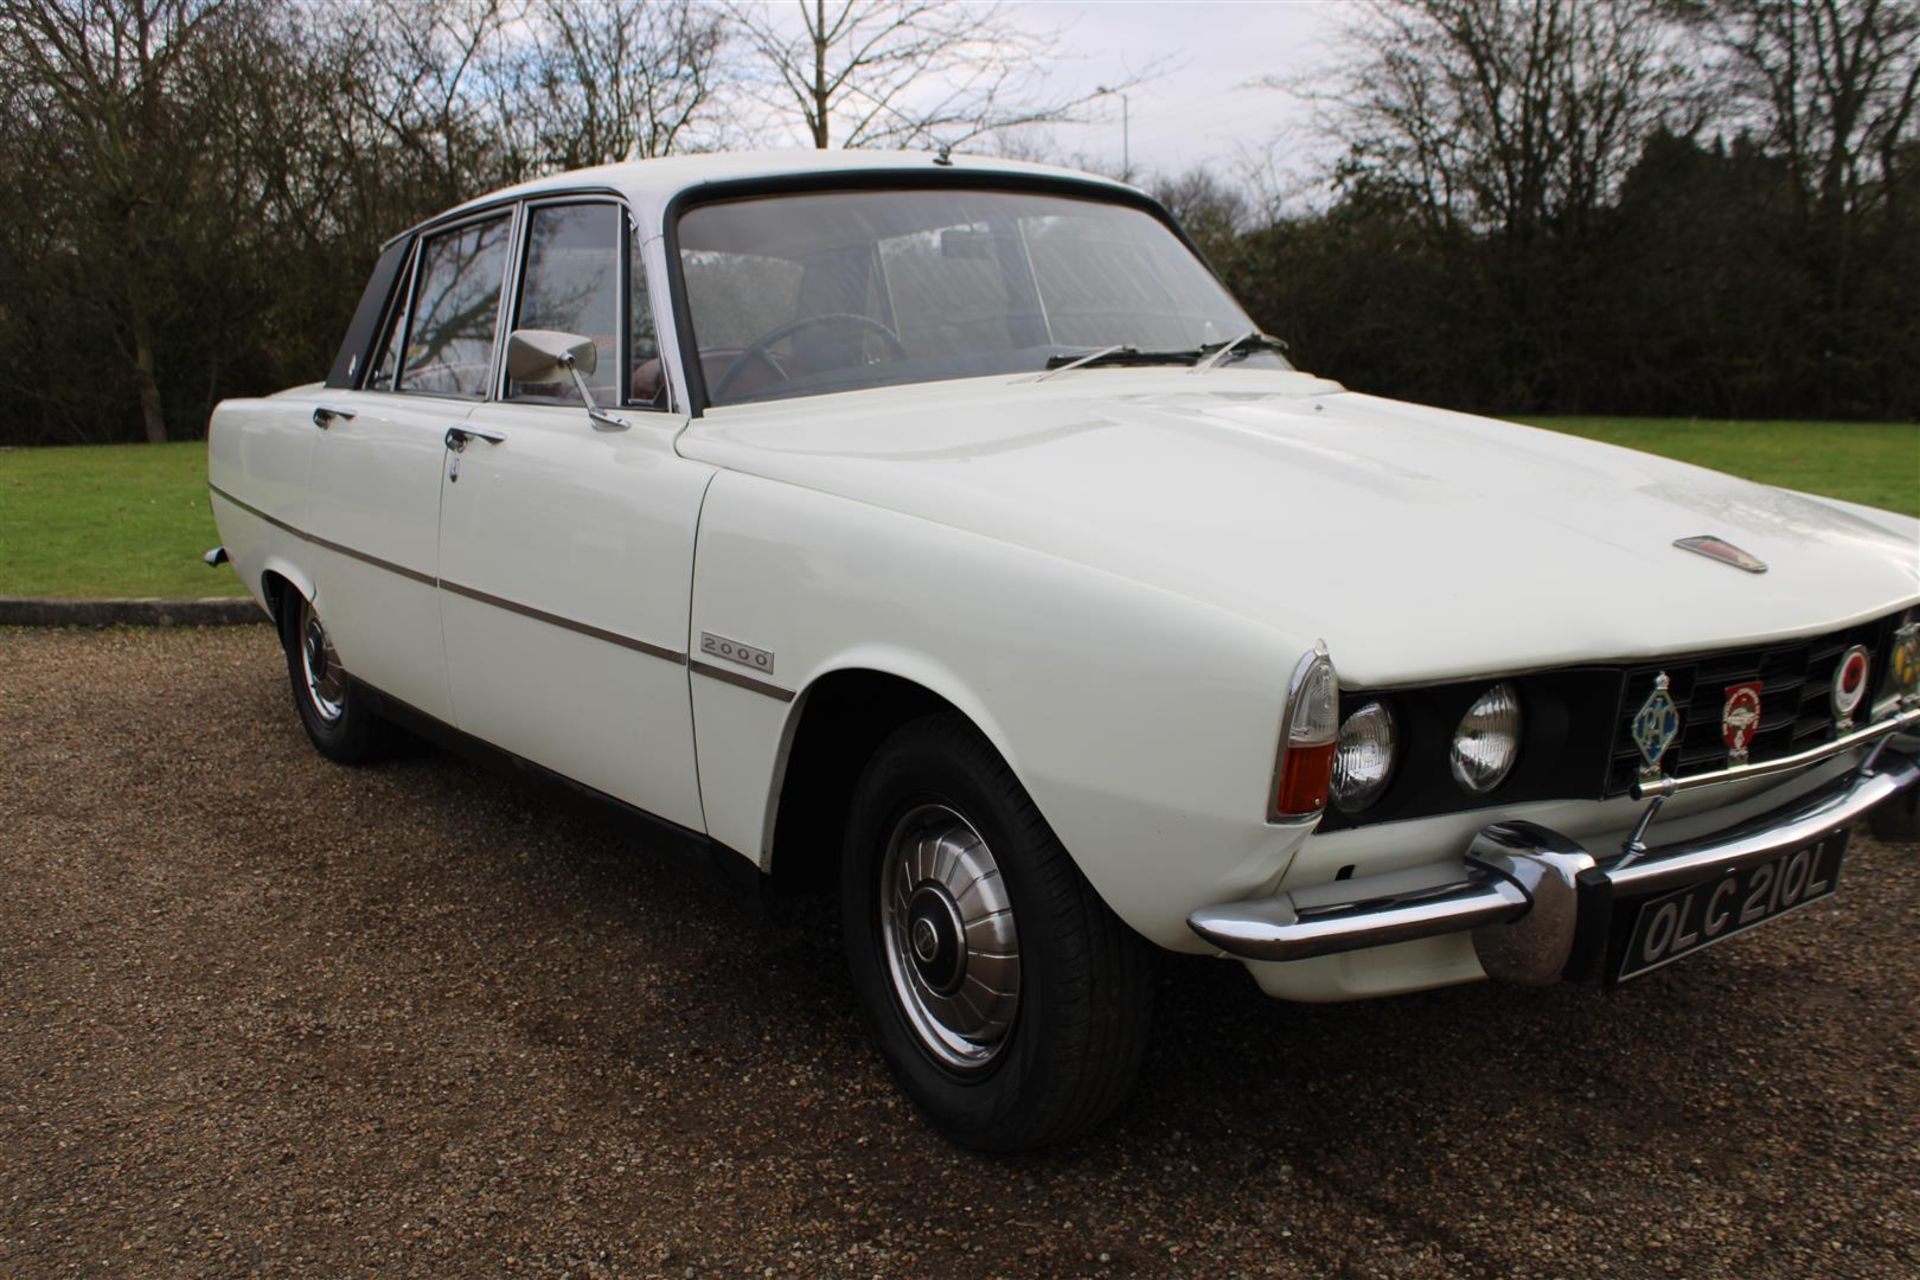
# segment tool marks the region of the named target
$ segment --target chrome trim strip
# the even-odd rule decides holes
[[[304,532],[285,522],[233,496],[217,486],[210,483],[208,487],[210,493],[269,524],[304,540],[308,537]]]
[[[688,658],[683,653],[487,593],[449,580],[441,579],[439,585],[444,591],[496,608],[677,664],[685,664]]]
[[[1630,795],[1636,800],[1670,796],[1725,781],[1763,777],[1790,771],[1828,759],[1853,748],[1896,733],[1910,726],[1920,725],[1920,707],[1913,707],[1821,745],[1787,757],[1678,778],[1667,777],[1633,785]]]
[[[437,581],[434,576],[409,568],[342,544],[281,525],[311,544],[340,554],[429,587],[437,586]]]
[[[793,691],[694,659],[689,658],[688,663],[691,670],[700,675],[784,702],[792,702],[797,694]]]
[[[685,653],[512,601],[408,568],[307,532],[237,499],[216,486],[209,485],[210,492],[267,523],[313,545],[341,554],[430,587],[436,587],[475,601],[679,665],[688,664]],[[791,700],[794,695],[782,689],[783,700]]]
[[[211,493],[271,525],[313,545],[344,555],[427,586],[437,585],[436,579],[430,575],[309,533],[244,502],[216,486],[209,484]]]

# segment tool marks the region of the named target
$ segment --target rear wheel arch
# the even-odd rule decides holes
[[[275,569],[268,569],[261,574],[262,598],[273,621],[277,632],[284,635],[289,615],[289,600],[293,597],[305,598],[305,593],[287,576]]]
[[[294,566],[276,557],[269,560],[260,573],[261,597],[278,631],[283,633],[291,614],[289,601],[314,600],[316,593],[312,583]]]

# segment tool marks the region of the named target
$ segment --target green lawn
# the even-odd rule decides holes
[[[1887,424],[1625,418],[1544,417],[1515,420],[1666,456],[1778,486],[1832,496],[1920,517],[1920,424]]]
[[[204,442],[178,444],[0,450],[0,596],[197,596],[242,594],[241,585],[230,569],[207,570],[199,557],[218,541],[206,494]],[[1605,418],[1529,418],[1536,425],[1666,455],[1769,483],[1834,496],[1920,516],[1920,425],[1708,421]]]
[[[206,443],[186,442],[163,445],[96,446],[0,450],[0,596],[194,597],[245,594],[230,566],[210,571],[199,558],[220,540],[211,515],[206,484]]]

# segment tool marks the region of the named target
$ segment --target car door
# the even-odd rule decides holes
[[[596,401],[631,425],[610,431],[596,426],[573,386],[526,385],[502,379],[499,398],[475,408],[445,465],[439,543],[441,615],[456,723],[464,730],[588,786],[688,828],[704,830],[696,776],[686,653],[694,540],[700,505],[712,468],[678,457],[672,443],[685,418],[653,403],[652,307],[622,205],[610,200],[569,199],[529,205],[523,218],[518,288],[511,293],[510,328],[539,328],[590,336],[598,349],[597,371],[588,379]]]
[[[315,603],[344,665],[355,677],[438,719],[452,720],[437,593],[439,513],[447,428],[465,419],[490,386],[499,308],[511,239],[512,213],[498,211],[423,235],[415,253],[405,300],[395,308],[379,351],[361,390],[329,394],[312,418],[318,429],[309,492],[308,530],[315,549]]]

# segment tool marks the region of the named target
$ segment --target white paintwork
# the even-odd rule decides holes
[[[681,441],[688,456],[963,528],[1191,598],[1306,641],[1326,639],[1344,683],[1369,687],[1705,648],[1736,640],[1815,634],[1889,611],[1920,593],[1915,538],[1795,495],[1672,461],[1553,432],[1361,396],[1304,374],[1228,368],[1197,375],[1181,370],[1085,369],[1044,381],[998,378],[711,409]],[[1677,537],[1720,534],[1769,562],[1771,572],[1756,577],[1672,548]]]
[[[211,507],[234,569],[258,602],[266,603],[261,587],[270,573],[292,581],[307,599],[315,596],[306,543],[281,527],[242,512],[221,495],[247,493],[247,501],[268,516],[294,528],[305,528],[312,451],[319,431],[295,429],[293,417],[302,410],[291,392],[277,397],[228,401],[220,404],[215,421],[219,429],[209,432],[209,482],[212,492]]]
[[[763,645],[777,652],[776,681],[802,691],[836,670],[863,669],[893,673],[932,690],[963,711],[999,749],[1110,905],[1155,942],[1198,950],[1183,917],[1197,905],[1251,895],[1275,883],[1298,836],[1263,821],[1287,671],[1299,654],[1299,642],[1194,601],[1012,544],[804,488],[723,471],[707,493],[696,572],[693,627]],[[766,861],[774,769],[784,736],[806,710],[696,679],[695,704],[703,794],[712,835]]]
[[[671,441],[683,418],[626,410],[630,431],[596,432],[579,406],[487,404],[474,410],[468,425],[500,431],[507,437],[496,445],[475,440],[459,455],[459,480],[446,484],[441,502],[440,578],[672,652],[684,652],[688,625],[688,583],[701,498],[713,469],[676,455]],[[687,671],[684,665],[442,590],[440,605],[455,722],[460,729],[680,825],[702,830]]]
[[[1198,906],[1329,883],[1342,865],[1419,876],[1498,816],[1526,816],[1602,846],[1630,824],[1635,805],[1567,802],[1486,810],[1318,836],[1264,822],[1287,674],[1303,650],[1324,637],[1347,686],[1384,687],[1596,660],[1619,660],[1815,634],[1920,601],[1920,523],[1544,431],[1356,395],[1310,374],[1221,370],[1085,369],[1050,378],[984,378],[721,408],[689,424],[628,410],[630,433],[592,433],[581,410],[307,389],[219,408],[210,440],[212,482],[272,519],[216,499],[215,511],[235,566],[256,594],[269,571],[317,594],[349,670],[488,740],[699,831],[767,868],[786,756],[815,689],[841,671],[882,671],[928,688],[965,713],[1000,750],[1099,892],[1129,924],[1163,947],[1205,951],[1183,920]],[[663,338],[668,331],[661,218],[673,196],[704,184],[827,170],[925,169],[928,155],[774,153],[643,162],[545,179],[486,200],[584,190],[616,192],[640,227]],[[1479,978],[1470,948],[1455,937],[1288,965],[1250,965],[1266,990],[1297,999],[1352,998]],[[773,652],[779,700],[596,638],[386,574],[279,525],[683,655],[705,630]],[[1662,838],[1699,834],[1763,809],[1845,766],[1839,760],[1801,777],[1695,791],[1670,804]],[[1756,577],[1672,548],[1676,537],[1725,536],[1771,565]],[[468,445],[457,485],[445,482],[444,427],[469,418],[509,439]],[[363,416],[323,434],[308,421],[315,402],[353,407]],[[955,171],[1065,172],[956,157]],[[685,403],[676,347],[665,341],[674,394]]]
[[[315,433],[305,530],[319,539],[366,552],[430,579],[424,583],[319,545],[311,545],[311,574],[316,586],[315,604],[348,671],[440,720],[453,720],[441,641],[438,593],[430,583],[438,569],[438,517],[445,430],[467,418],[471,403],[429,395],[361,392],[319,394],[314,399],[355,413],[319,431],[295,402],[291,407],[294,429]]]

